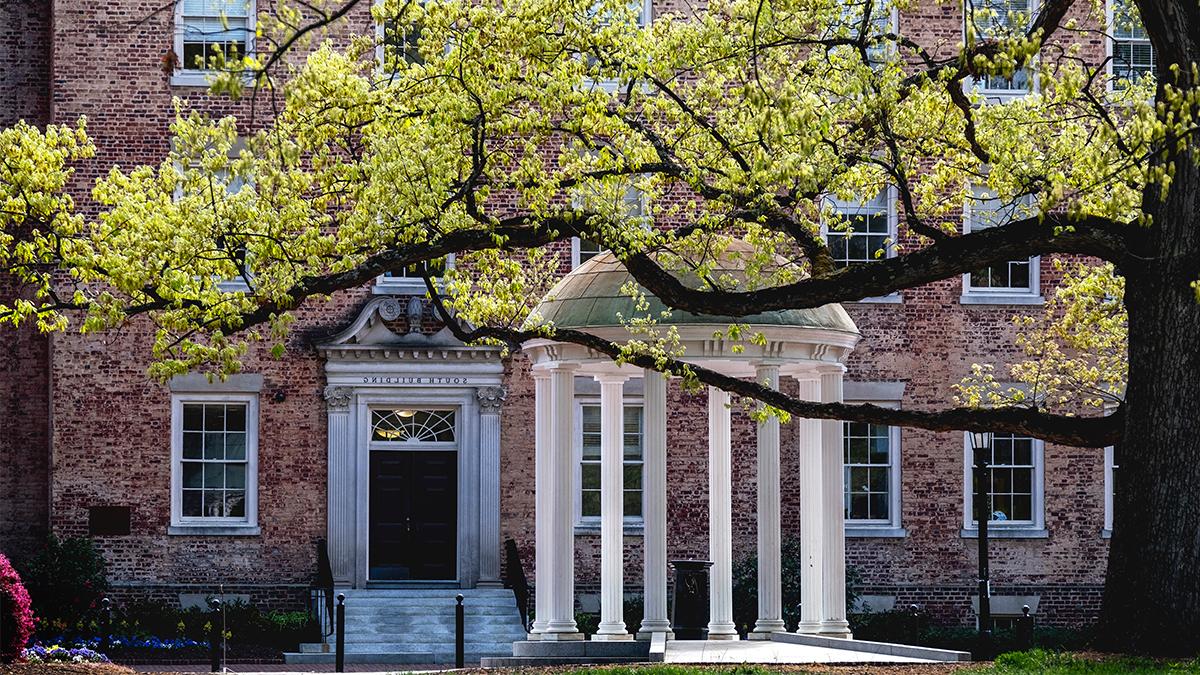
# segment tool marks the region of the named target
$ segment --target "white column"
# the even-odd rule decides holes
[[[501,435],[500,410],[507,393],[503,387],[481,387],[476,392],[480,407],[480,444],[479,481],[480,499],[479,510],[480,518],[479,577],[478,584],[482,586],[497,586],[501,585],[500,496],[500,441]]]
[[[574,617],[574,508],[575,481],[573,441],[574,397],[574,365],[559,365],[551,370],[551,458],[552,475],[550,487],[552,498],[551,521],[549,525],[551,560],[552,605],[548,622],[539,637],[543,640],[580,640],[584,636],[578,631]]]
[[[780,425],[778,417],[771,416],[757,426],[757,507],[758,617],[754,630],[749,635],[750,639],[769,639],[771,633],[785,631],[786,627],[782,617],[780,497]],[[779,383],[779,365],[759,364],[756,368],[756,382],[777,390]],[[759,404],[760,411],[766,406]]]
[[[797,633],[816,634],[821,632],[823,615],[823,589],[826,583],[824,545],[822,462],[822,425],[820,420],[797,418],[797,425],[800,466],[801,518],[801,616]],[[815,372],[797,375],[799,383],[798,398],[802,400],[821,401],[821,381]]]
[[[852,637],[846,617],[845,580],[845,566],[843,436],[843,422],[839,420],[823,420],[821,455],[822,511],[824,570],[821,633],[826,636],[848,638]],[[843,398],[843,365],[836,364],[820,368],[821,402],[841,402]]]
[[[623,537],[624,515],[623,508],[624,494],[624,405],[622,388],[627,376],[623,375],[604,374],[595,376],[601,387],[601,609],[600,622],[593,640],[630,640],[634,637],[627,631],[623,618]]]
[[[669,638],[673,635],[667,613],[666,482],[666,393],[667,381],[661,373],[647,369],[644,373],[643,484],[644,550],[644,615],[638,634],[639,639],[649,639],[653,633],[666,633]]]
[[[353,424],[350,403],[354,395],[350,388],[327,386],[323,395],[327,403],[327,440],[328,444],[327,545],[334,581],[339,585],[352,584],[355,579],[357,542],[356,533],[356,478],[357,474],[355,429]]]
[[[532,374],[535,384],[535,619],[531,628],[530,639],[538,639],[545,631],[552,610],[553,572],[549,536],[553,497],[551,487],[551,406],[550,373],[544,370],[534,370]]]
[[[710,619],[708,629],[709,640],[736,640],[738,636],[732,613],[731,474],[731,417],[728,393],[710,386],[708,390],[709,444],[709,522],[710,556],[712,563],[710,585]]]

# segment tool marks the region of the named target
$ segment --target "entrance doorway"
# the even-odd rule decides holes
[[[368,580],[373,581],[452,581],[457,578],[458,458],[456,443],[456,414],[453,410],[375,409],[371,412],[372,428],[369,469]]]

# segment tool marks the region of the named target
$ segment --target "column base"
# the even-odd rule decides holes
[[[593,641],[634,641],[634,636],[626,631],[625,633],[599,633],[593,634],[589,639]]]
[[[740,636],[737,631],[736,625],[732,623],[709,623],[708,630],[707,640],[739,640]]]
[[[748,639],[759,640],[769,640],[772,633],[781,632],[786,632],[786,625],[782,619],[760,619],[757,622],[752,632],[747,635]]]
[[[670,640],[674,639],[674,634],[670,622],[666,620],[644,620],[637,632],[637,640],[650,640],[653,634],[658,633],[666,634],[666,639]]]
[[[652,640],[654,636],[659,634],[664,635],[666,640],[670,641],[675,639],[675,635],[673,631],[669,630],[663,631],[657,630],[647,631],[639,630],[636,635],[636,639],[640,641],[645,641]]]
[[[537,641],[541,640],[541,633],[528,632],[526,636],[527,641]]]
[[[546,632],[540,634],[537,639],[539,641],[582,641],[586,638],[582,632]]]
[[[476,583],[475,588],[503,588],[503,582],[499,580],[481,580]]]
[[[817,635],[821,633],[824,626],[821,621],[801,621],[798,626],[796,632],[798,634]]]

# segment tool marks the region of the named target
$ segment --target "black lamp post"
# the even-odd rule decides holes
[[[975,489],[974,499],[975,515],[978,526],[978,567],[979,643],[975,656],[978,661],[992,658],[993,646],[993,629],[990,610],[990,581],[988,559],[988,524],[991,516],[990,496],[991,471],[989,462],[994,434],[990,432],[972,432],[971,437],[973,446]]]

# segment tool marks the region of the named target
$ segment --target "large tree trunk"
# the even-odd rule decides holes
[[[1175,178],[1164,202],[1149,196],[1146,205],[1155,222],[1130,240],[1131,261],[1122,266],[1129,320],[1129,381],[1124,409],[1124,431],[1116,486],[1114,524],[1101,620],[1102,646],[1116,650],[1157,654],[1197,653],[1200,649],[1200,307],[1193,286],[1200,260],[1200,172],[1189,152],[1175,158]]]

